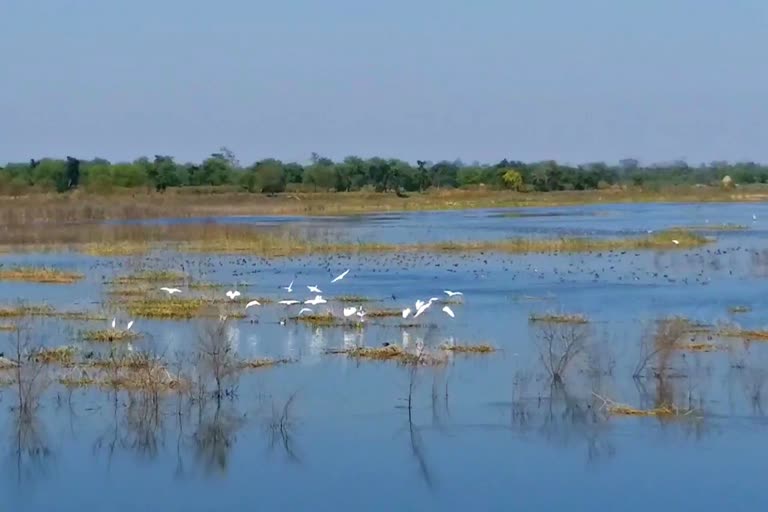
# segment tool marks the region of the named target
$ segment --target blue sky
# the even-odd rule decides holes
[[[313,151],[334,158],[350,155],[493,162],[505,158],[527,160],[554,159],[573,163],[634,157],[646,162],[684,158],[693,163],[718,159],[768,161],[768,3],[763,0],[299,0],[1,0],[0,9],[0,162],[47,156],[104,157],[114,161],[161,153],[198,161],[225,144],[245,163],[269,156],[304,162]]]

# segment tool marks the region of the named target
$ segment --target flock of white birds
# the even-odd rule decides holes
[[[317,306],[328,302],[322,295],[323,291],[316,285],[306,285],[308,291],[316,295],[303,301],[294,299],[285,299],[278,301],[278,304],[288,307],[296,305],[304,305],[297,314],[313,313],[313,309],[305,306]],[[434,302],[440,301],[439,297],[432,297],[427,300],[417,300],[413,308],[407,307],[402,310],[402,318],[405,319],[411,316],[417,318],[427,312]],[[343,307],[342,313],[344,318],[355,317],[361,322],[365,320],[366,312],[362,306]],[[161,287],[160,290],[171,296],[182,293],[181,288]],[[228,290],[225,294],[230,300],[234,300],[241,296],[241,292],[237,290]],[[341,281],[349,274],[350,268],[331,280],[331,284]],[[451,298],[464,295],[460,291],[444,290],[444,294]],[[441,310],[451,318],[455,318],[455,312],[446,304]],[[258,300],[252,300],[245,305],[246,310],[252,307],[262,305]],[[292,280],[289,285],[281,288],[292,294],[295,280]],[[133,322],[129,322],[129,329]]]

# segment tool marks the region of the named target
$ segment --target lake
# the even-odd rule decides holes
[[[405,213],[348,217],[245,217],[204,219],[210,222],[286,226],[306,234],[358,242],[403,243],[531,237],[624,237],[689,225],[714,240],[701,248],[534,255],[482,253],[325,255],[267,260],[242,255],[199,255],[162,251],[139,257],[102,258],[69,252],[0,255],[1,265],[46,266],[85,274],[84,280],[67,285],[4,281],[0,288],[6,307],[18,299],[60,310],[98,313],[105,318],[86,320],[44,315],[32,317],[24,331],[38,346],[69,346],[88,359],[113,352],[147,353],[165,361],[194,361],[201,330],[219,318],[182,320],[131,317],[124,302],[109,297],[116,278],[148,269],[173,271],[223,287],[196,291],[179,283],[183,296],[218,297],[233,358],[240,360],[270,359],[290,362],[229,375],[225,394],[213,397],[178,389],[154,397],[141,390],[62,385],[56,377],[74,370],[63,365],[47,368],[51,378],[33,411],[20,412],[13,382],[2,388],[3,467],[0,488],[10,511],[179,510],[188,511],[350,509],[373,510],[647,510],[651,509],[756,510],[768,503],[761,485],[767,417],[768,345],[742,333],[768,329],[768,204],[718,204],[624,205]],[[362,307],[370,313],[364,322],[346,321],[341,326],[295,322],[299,307],[273,303],[286,298],[309,299],[308,285],[317,285],[329,302],[313,309],[339,317],[344,307]],[[439,353],[439,363],[414,365],[352,357],[340,352],[351,347],[380,347],[384,344]],[[113,316],[121,327],[132,319],[138,337],[127,343],[93,343],[81,340],[86,330],[108,329]],[[572,342],[575,354],[557,383],[543,361]],[[441,299],[409,325],[396,312],[430,296]],[[225,301],[226,289],[275,302],[247,309]],[[581,315],[587,323],[531,321],[546,315]],[[439,347],[482,345],[495,347],[492,353],[459,353]],[[680,329],[673,351],[659,349],[664,329]],[[14,354],[17,332],[1,331],[5,358]],[[194,220],[157,219],[141,223],[200,222]],[[144,283],[153,294],[168,283]],[[663,407],[674,407],[671,414],[647,414]],[[349,275],[333,284],[330,280],[349,268]],[[376,311],[394,311],[393,316],[370,317]],[[619,413],[619,404],[633,408],[633,414]],[[649,363],[633,378],[644,355]],[[454,311],[455,319],[440,310],[446,304]],[[449,300],[444,289],[464,293]]]

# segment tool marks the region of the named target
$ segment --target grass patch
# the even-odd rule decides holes
[[[446,344],[441,346],[439,349],[455,353],[468,354],[486,354],[495,352],[496,350],[494,347],[488,344],[470,345],[450,345]]]
[[[185,278],[184,274],[179,272],[166,270],[147,270],[131,274],[117,277],[110,283],[117,285],[134,285],[138,283],[156,283],[171,284],[183,282]]]
[[[84,279],[83,275],[79,273],[63,271],[45,267],[12,267],[14,268],[0,269],[0,281],[19,281],[43,283],[56,284],[71,284]]]
[[[45,305],[24,305],[22,306],[0,306],[0,318],[9,318],[29,316],[51,316],[56,312],[51,306]]]
[[[704,224],[702,225],[684,226],[672,228],[676,230],[697,231],[717,231],[721,232],[738,231],[744,231],[749,229],[749,227],[744,225],[734,224]]]
[[[174,297],[172,298],[153,299],[149,298],[141,300],[128,302],[126,307],[131,316],[142,318],[171,319],[189,319],[200,315],[201,311],[209,302],[201,298],[184,298]]]
[[[728,312],[732,314],[738,314],[747,313],[751,311],[751,307],[747,306],[732,306],[728,308]]]
[[[383,318],[402,317],[402,311],[398,309],[382,309],[380,310],[374,310],[366,312],[366,317],[371,318]]]
[[[71,364],[73,361],[76,354],[76,348],[69,346],[64,346],[62,347],[38,349],[34,354],[35,361],[45,364]]]
[[[652,409],[638,409],[625,404],[618,403],[594,393],[592,394],[603,402],[601,410],[606,412],[608,415],[621,416],[650,417],[662,417],[669,418],[690,416],[694,411],[691,409],[681,409],[673,404],[667,403],[663,403]]]
[[[82,331],[80,334],[80,340],[91,342],[101,342],[105,343],[110,342],[115,342],[128,341],[138,339],[140,335],[132,331],[109,329],[102,329],[100,330],[96,330]]]
[[[293,360],[289,359],[274,359],[265,358],[261,359],[257,359],[247,360],[240,363],[239,367],[244,370],[255,369],[260,369],[265,368],[272,367],[283,364],[288,364],[294,362]]]
[[[723,347],[712,343],[696,342],[691,343],[679,345],[678,349],[680,350],[692,352],[711,352],[716,351],[723,350]]]
[[[744,330],[731,328],[723,331],[722,330],[722,334],[730,337],[741,338],[749,340],[753,340],[768,341],[768,330]]]
[[[361,303],[372,302],[373,299],[366,297],[362,296],[350,295],[345,295],[341,296],[335,297],[331,300],[342,303]]]
[[[352,322],[334,316],[330,314],[323,315],[315,314],[307,314],[309,315],[293,316],[288,319],[296,322],[310,325],[320,327],[326,326],[327,327],[335,326],[352,325]]]
[[[19,328],[14,324],[0,324],[0,331],[5,332],[12,332],[17,330]]]
[[[356,347],[340,349],[330,349],[325,352],[328,354],[343,354],[349,357],[377,361],[393,361],[405,365],[432,365],[441,363],[443,360],[431,354],[410,352],[398,345],[391,344],[386,346],[376,347]]]
[[[557,314],[555,313],[539,314],[532,313],[529,317],[529,321],[533,323],[556,323],[579,324],[586,324],[590,321],[584,316],[579,314]]]

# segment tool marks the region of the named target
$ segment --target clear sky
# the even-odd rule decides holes
[[[304,162],[313,151],[336,159],[348,155],[496,162],[504,157],[529,161],[550,158],[572,163],[633,157],[645,162],[683,158],[692,163],[717,159],[768,161],[768,0],[14,0],[0,0],[0,162],[51,156],[103,157],[115,161],[160,153],[197,161],[226,144],[245,163],[270,156]]]

